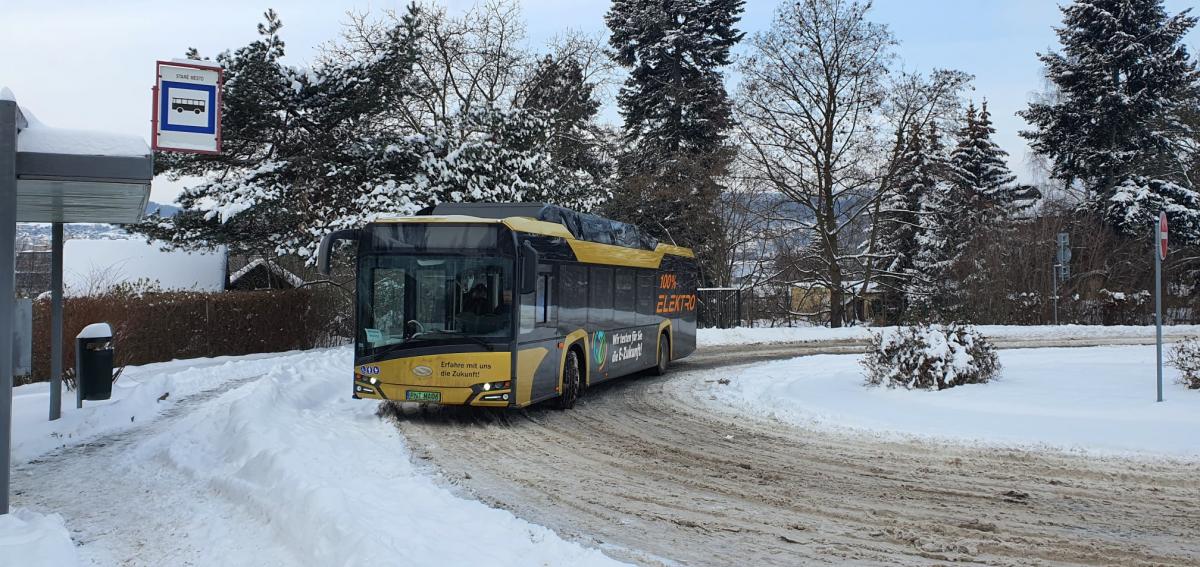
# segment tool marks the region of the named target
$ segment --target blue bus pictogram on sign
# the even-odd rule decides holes
[[[216,86],[168,81],[162,81],[159,93],[159,126],[161,130],[205,134],[216,134]],[[202,114],[207,118],[206,125],[196,125],[194,118]],[[189,123],[180,123],[190,118]]]

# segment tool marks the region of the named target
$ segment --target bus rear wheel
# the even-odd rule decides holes
[[[561,392],[559,397],[555,399],[554,406],[558,409],[566,410],[574,407],[580,393],[582,382],[578,353],[577,349],[570,349],[567,354],[563,369]]]
[[[670,342],[668,337],[665,333],[660,336],[658,352],[658,361],[652,372],[656,376],[662,376],[666,374],[670,364]]]

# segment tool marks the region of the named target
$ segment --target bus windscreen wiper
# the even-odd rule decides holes
[[[409,339],[409,341],[418,340],[434,340],[430,335],[436,334],[445,337],[465,338],[474,342],[486,348],[490,351],[494,351],[495,347],[491,344],[476,336],[450,331],[440,330],[438,331],[432,331],[415,335]]]

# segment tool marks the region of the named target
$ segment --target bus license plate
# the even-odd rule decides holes
[[[440,402],[440,392],[436,392],[414,391],[410,390],[406,392],[406,400],[409,401],[432,402]]]

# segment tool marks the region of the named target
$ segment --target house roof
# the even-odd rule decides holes
[[[305,284],[304,280],[295,274],[272,262],[259,258],[250,262],[245,266],[230,275],[229,282],[230,286],[234,286],[238,281],[249,274],[255,269],[261,266],[269,270],[278,277],[286,281],[295,288],[301,287]]]

